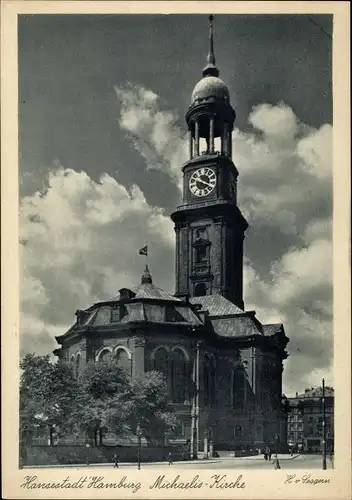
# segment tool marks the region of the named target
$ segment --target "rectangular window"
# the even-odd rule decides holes
[[[202,263],[206,261],[207,257],[207,251],[206,246],[200,246],[196,248],[196,264]]]
[[[119,322],[120,320],[120,307],[118,306],[114,308],[113,307],[112,312],[111,321],[114,322]]]

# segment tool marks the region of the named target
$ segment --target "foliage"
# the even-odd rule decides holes
[[[114,360],[104,361],[97,363],[88,363],[77,380],[75,379],[71,365],[62,361],[52,364],[47,356],[36,356],[28,353],[21,362],[20,366],[22,370],[20,390],[20,427],[22,440],[31,441],[36,430],[41,431],[56,426],[60,435],[78,433],[83,429],[91,438],[99,427],[113,432],[118,436],[135,436],[138,423],[144,436],[149,441],[157,441],[164,436],[165,432],[172,431],[176,425],[175,415],[169,410],[167,400],[167,386],[163,375],[154,371],[145,373],[143,377],[131,380]]]
[[[20,432],[21,440],[30,441],[36,432],[40,432],[45,429],[55,427],[59,430],[63,423],[68,431],[72,429],[71,425],[70,414],[74,403],[78,388],[77,382],[73,376],[71,367],[67,363],[60,361],[54,364],[50,362],[49,356],[36,356],[33,354],[26,354],[20,363],[21,372],[20,387]]]

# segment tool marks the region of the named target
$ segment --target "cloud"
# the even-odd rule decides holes
[[[178,116],[176,112],[162,109],[161,99],[153,92],[139,85],[128,84],[122,87],[115,87],[116,94],[121,104],[121,112],[119,120],[120,127],[129,133],[135,147],[145,159],[147,169],[159,170],[169,175],[174,183],[182,189],[181,165],[187,160],[187,145],[184,133],[177,125]]]
[[[322,372],[330,384],[332,375],[332,270],[331,217],[332,207],[331,126],[326,124],[315,130],[302,123],[291,108],[284,103],[273,105],[265,103],[254,107],[248,118],[250,129],[245,132],[235,128],[233,140],[233,157],[239,172],[239,205],[250,224],[246,239],[245,281],[244,286],[246,309],[256,309],[258,318],[265,323],[282,321],[291,340],[288,348],[290,355],[285,363],[284,391],[294,393],[319,382]],[[152,250],[150,263],[154,281],[163,288],[173,292],[174,280],[173,274],[174,236],[171,221],[160,207],[151,206],[137,185],[128,190],[115,179],[105,173],[97,184],[83,172],[61,168],[49,175],[47,191],[23,199],[21,205],[21,233],[23,260],[22,308],[25,328],[31,323],[37,328],[39,337],[34,335],[35,328],[28,326],[23,349],[47,344],[38,342],[38,338],[50,338],[69,325],[75,310],[116,294],[120,286],[133,286],[139,282],[143,263],[137,252],[147,239]],[[170,182],[182,189],[182,164],[187,158],[187,139],[177,124],[177,113],[169,111],[156,93],[141,86],[130,85],[114,88],[122,108],[118,119],[120,126],[145,161],[146,168],[162,171],[165,175],[165,183]]]
[[[145,261],[137,253],[147,239],[151,250],[150,266],[158,283],[173,292],[172,274],[170,270],[170,262],[173,258],[173,246],[174,240],[172,223],[160,208],[149,205],[140,189],[136,185],[129,191],[110,176],[104,174],[98,183],[91,180],[86,173],[60,168],[50,173],[46,192],[23,198],[20,209],[20,226],[22,274],[21,297],[21,314],[22,351],[37,349],[42,353],[47,352],[50,342],[54,348],[53,336],[63,332],[73,322],[75,309],[88,307],[97,301],[106,299],[117,294],[122,286],[136,286],[140,281],[140,277]]]

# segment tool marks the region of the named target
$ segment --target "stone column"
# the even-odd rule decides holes
[[[226,155],[228,154],[227,148],[228,130],[228,123],[225,122],[223,125],[223,132],[221,138],[221,154]]]
[[[212,438],[210,438],[209,445],[209,457],[212,458],[213,456],[213,442]]]
[[[227,154],[231,159],[232,157],[232,135],[231,131],[228,132],[227,143]]]
[[[134,378],[141,376],[145,373],[145,339],[142,337],[134,337],[134,343],[133,368],[132,373]]]
[[[199,124],[198,119],[196,119],[195,124],[195,157],[198,157],[199,155]]]
[[[200,393],[200,356],[201,342],[199,341],[197,342],[196,361],[196,449],[198,454],[199,440],[200,438],[199,431],[200,421],[199,423],[200,415],[200,397],[199,399]]]
[[[193,157],[193,134],[192,130],[189,130],[189,158],[192,159]]]
[[[208,443],[208,431],[206,428],[204,431],[204,458],[208,459],[209,458]]]
[[[178,260],[179,258],[178,267],[178,273],[177,277],[178,283],[178,287],[177,292],[181,294],[187,294],[189,291],[189,271],[188,267],[189,263],[189,231],[186,223],[181,223],[179,231],[180,231],[179,241]]]
[[[211,116],[209,122],[209,152],[210,154],[214,152],[214,116]]]
[[[194,389],[192,400],[192,412],[191,417],[192,415],[191,428],[191,458],[197,458],[196,435],[196,416],[197,418],[196,411],[196,356],[193,360],[192,374],[192,378]]]

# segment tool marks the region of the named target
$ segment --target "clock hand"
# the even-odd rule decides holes
[[[207,182],[202,180],[198,180],[198,182],[202,183],[207,186],[212,188],[214,186],[212,185],[211,184]]]

